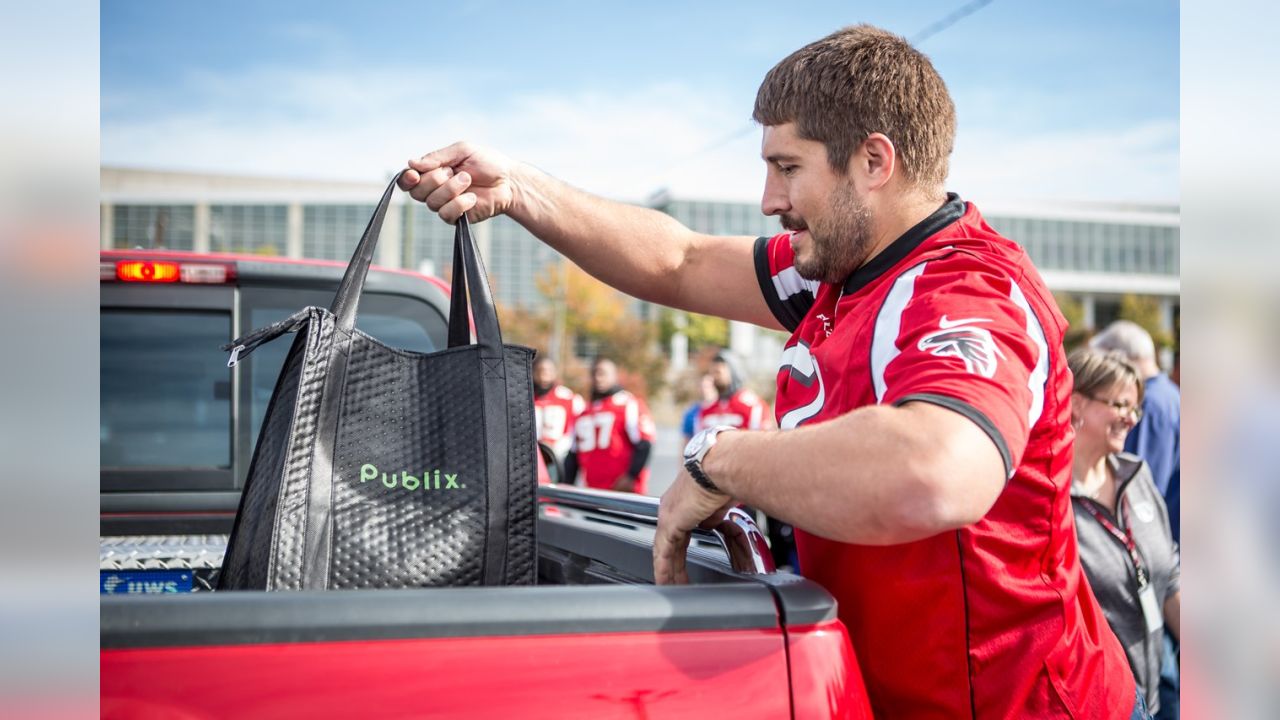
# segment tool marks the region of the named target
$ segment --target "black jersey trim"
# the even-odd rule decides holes
[[[945,203],[929,216],[912,227],[868,262],[855,270],[844,283],[844,294],[849,295],[866,286],[904,259],[927,239],[961,218],[965,212],[968,204],[955,193],[948,193]]]
[[[968,680],[971,710],[971,718],[977,719],[975,690],[974,683],[976,675],[973,664],[970,622],[970,610],[968,597],[967,574],[965,570],[965,557],[963,549],[963,540],[960,529],[956,529],[955,534],[957,546],[962,595],[965,618],[965,625],[966,657],[968,673]]]
[[[909,402],[918,401],[926,402],[946,408],[965,416],[981,428],[994,442],[1000,454],[1006,470],[1006,484],[1013,474],[1014,470],[1011,454],[1007,444],[1001,433],[988,417],[975,407],[966,402],[948,396],[931,393],[918,393],[903,397],[892,404],[896,407],[901,406]]]
[[[762,236],[756,239],[753,249],[754,263],[757,280],[767,305],[776,319],[789,331],[794,332],[799,326],[808,308],[815,301],[811,292],[804,291],[784,301],[780,298],[774,284],[768,256],[768,245],[771,238]],[[807,304],[804,299],[806,295],[808,299]]]

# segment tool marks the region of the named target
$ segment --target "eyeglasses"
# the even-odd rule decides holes
[[[1088,399],[1108,405],[1114,410],[1118,411],[1122,415],[1131,415],[1135,423],[1140,422],[1143,416],[1143,412],[1140,406],[1132,405],[1126,402],[1105,399],[1088,395],[1085,395]]]

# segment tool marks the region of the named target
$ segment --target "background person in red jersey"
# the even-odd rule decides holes
[[[767,425],[768,405],[753,392],[743,386],[742,373],[737,358],[728,350],[719,352],[711,363],[710,374],[717,392],[716,400],[704,406],[699,416],[697,426],[698,431],[719,426],[753,430],[772,427],[771,423]],[[797,567],[798,562],[795,548],[794,531],[791,526],[777,519],[747,507],[757,515],[757,520],[766,530],[773,559],[777,568],[794,571]]]
[[[731,426],[735,428],[756,430],[763,427],[768,410],[767,405],[760,397],[743,385],[743,377],[736,359],[725,350],[716,355],[711,364],[709,372],[717,393],[715,401],[705,405],[701,409],[695,431],[719,425]]]
[[[699,418],[703,409],[707,406],[716,402],[719,395],[710,373],[705,373],[698,378],[698,398],[686,410],[682,419],[682,430],[686,444],[698,430]]]
[[[554,361],[548,357],[540,357],[535,362],[533,368],[534,407],[538,440],[551,446],[557,457],[564,462],[572,446],[575,421],[585,411],[586,403],[580,395],[559,382],[558,369]]]
[[[1080,567],[1071,502],[1070,378],[1061,344],[1066,322],[1021,246],[990,228],[975,205],[945,190],[956,116],[948,90],[928,59],[896,35],[864,25],[847,28],[797,50],[769,71],[757,94],[754,117],[763,126],[762,153],[766,168],[762,210],[789,231],[767,239],[699,234],[657,211],[602,200],[492,151],[460,143],[412,160],[401,185],[450,223],[466,212],[475,221],[505,212],[594,276],[639,299],[790,332],[777,378],[777,430],[705,430],[690,440],[681,472],[662,498],[654,555],[658,583],[686,583],[685,560],[692,527],[739,501],[796,526],[801,569],[836,596],[877,716],[895,718],[1146,718],[1124,651],[1107,623]]]
[[[592,367],[592,399],[586,410],[577,418],[573,449],[566,461],[566,482],[574,483],[579,469],[584,473],[586,487],[640,493],[644,493],[648,475],[647,464],[655,434],[655,427],[644,401],[619,385],[616,363],[606,358],[597,358]]]

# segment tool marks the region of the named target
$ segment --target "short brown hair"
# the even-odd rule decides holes
[[[1136,368],[1119,352],[1102,353],[1088,348],[1079,348],[1068,355],[1068,364],[1074,379],[1073,392],[1092,398],[1100,392],[1125,382],[1132,382],[1137,390],[1137,403],[1141,404],[1144,393],[1144,384]]]
[[[845,28],[795,51],[768,72],[758,91],[752,118],[763,125],[774,126],[795,121],[799,137],[824,143],[832,169],[843,176],[851,155],[870,134],[880,131],[892,141],[897,153],[897,166],[909,184],[929,188],[944,184],[955,136],[955,111],[947,87],[928,59],[903,38],[870,25],[861,24]]]

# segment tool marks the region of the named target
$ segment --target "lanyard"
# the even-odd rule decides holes
[[[1148,575],[1144,563],[1131,533],[1128,528],[1123,531],[1116,527],[1106,515],[1096,507],[1096,502],[1086,500],[1082,504],[1099,523],[1105,529],[1125,547],[1135,568],[1139,592],[1143,591],[1149,583]],[[1127,498],[1122,498],[1122,510],[1127,510]]]

